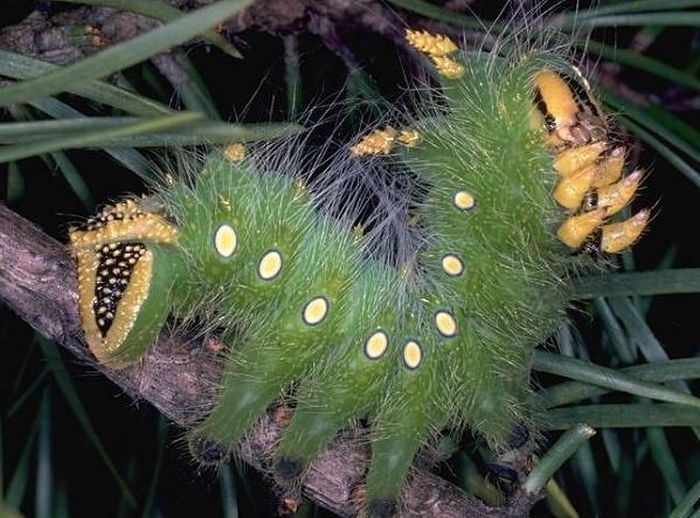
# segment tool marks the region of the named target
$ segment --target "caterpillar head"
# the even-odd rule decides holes
[[[84,225],[70,230],[70,245],[77,262],[79,309],[86,340],[92,352],[100,362],[114,368],[123,367],[138,360],[148,346],[154,341],[170,310],[169,293],[178,276],[177,260],[173,260],[173,248],[177,241],[178,230],[161,216],[143,211],[136,202],[129,200],[106,208],[96,216],[89,219]]]

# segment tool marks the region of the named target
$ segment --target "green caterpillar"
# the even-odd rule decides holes
[[[369,421],[372,456],[366,482],[366,504],[371,515],[391,514],[416,453],[443,429],[471,429],[495,448],[504,448],[516,426],[537,427],[529,386],[531,354],[562,323],[570,299],[569,278],[589,257],[571,251],[595,247],[612,254],[630,246],[643,231],[650,213],[646,210],[621,223],[608,220],[631,201],[642,173],[623,174],[625,148],[613,145],[607,123],[585,80],[559,55],[537,51],[461,54],[449,38],[407,30],[407,42],[432,60],[441,80],[443,101],[439,109],[427,110],[405,129],[378,128],[345,151],[335,169],[351,161],[389,160],[408,171],[428,187],[413,214],[420,244],[397,265],[364,252],[367,238],[314,208],[309,189],[260,155],[237,144],[210,156],[198,176],[165,182],[149,200],[128,200],[109,207],[70,234],[79,269],[80,310],[88,344],[98,360],[116,369],[138,361],[172,313],[220,326],[229,350],[217,400],[210,414],[190,432],[193,445],[227,454],[273,401],[285,393],[295,399],[295,413],[277,449],[272,465],[273,475],[281,484],[295,483],[334,435],[360,418]]]

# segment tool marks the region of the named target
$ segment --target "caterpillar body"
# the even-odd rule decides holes
[[[221,325],[229,350],[217,400],[210,414],[190,432],[193,444],[218,447],[225,457],[272,402],[285,393],[294,397],[296,410],[272,460],[273,476],[282,483],[294,483],[335,434],[360,419],[367,419],[372,453],[366,486],[367,509],[374,515],[391,513],[416,453],[442,429],[471,429],[496,449],[504,446],[516,425],[536,426],[529,390],[532,351],[562,323],[570,298],[569,279],[588,256],[571,252],[588,247],[614,254],[631,245],[643,231],[649,216],[647,209],[624,221],[610,220],[631,201],[643,173],[624,174],[625,149],[614,143],[604,115],[579,72],[558,55],[541,51],[462,54],[449,38],[407,30],[407,42],[434,62],[442,85],[442,107],[418,116],[404,130],[388,126],[373,131],[345,150],[346,160],[373,161],[388,155],[428,187],[415,213],[422,236],[412,258],[396,266],[363,253],[363,236],[314,208],[308,189],[237,144],[210,156],[197,177],[164,183],[150,200],[128,200],[115,204],[70,233],[71,246],[78,263],[81,318],[89,346],[99,361],[117,369],[137,361],[155,338],[171,312]]]

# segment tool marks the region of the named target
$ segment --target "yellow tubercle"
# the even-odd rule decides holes
[[[405,34],[405,38],[408,44],[419,51],[429,55],[432,57],[439,56],[445,56],[459,49],[451,39],[443,35],[434,35],[424,30],[421,31],[406,29]]]
[[[558,154],[553,163],[553,168],[562,176],[568,176],[573,174],[581,169],[594,163],[607,147],[607,143],[602,141],[586,145],[567,149]]]
[[[391,150],[398,134],[397,130],[388,125],[385,129],[376,129],[361,139],[359,143],[349,148],[351,153],[356,156],[371,155],[388,154]]]
[[[134,240],[166,244],[173,244],[177,242],[178,232],[176,228],[159,215],[140,212],[131,216],[126,216],[122,219],[113,219],[105,221],[101,226],[84,230],[73,229],[69,233],[71,247],[74,252],[79,249],[93,247],[97,245],[118,241],[125,241]]]
[[[608,215],[612,215],[623,209],[632,199],[642,179],[643,171],[639,169],[616,183],[602,188],[597,191],[598,195],[597,204],[600,207],[606,207],[608,210]]]
[[[452,59],[446,56],[430,56],[435,65],[438,73],[445,78],[454,80],[460,78],[465,72],[464,66]]]
[[[422,140],[422,137],[418,131],[414,130],[401,130],[398,135],[397,140],[402,144],[409,148],[412,148],[418,146]]]
[[[570,248],[575,249],[579,248],[592,233],[603,224],[607,214],[607,209],[601,208],[593,211],[584,213],[570,217],[564,221],[557,231],[557,238]]]
[[[596,169],[588,167],[572,175],[562,178],[557,185],[554,191],[553,196],[556,202],[563,207],[569,210],[574,211],[580,208],[587,193],[591,187],[596,173]]]
[[[244,145],[240,143],[234,143],[225,147],[224,152],[224,156],[228,161],[232,162],[236,162],[240,161],[244,159],[246,155],[246,150]]]
[[[602,227],[602,236],[600,248],[603,252],[610,253],[618,253],[623,251],[634,243],[641,235],[647,225],[650,215],[650,210],[644,209],[632,217],[622,222],[606,225]]]

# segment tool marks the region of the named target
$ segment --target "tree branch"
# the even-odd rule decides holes
[[[49,237],[34,225],[0,204],[0,303],[4,303],[37,331],[61,344],[81,360],[101,372],[132,397],[147,400],[166,416],[182,427],[190,427],[201,415],[201,410],[210,407],[215,393],[220,365],[204,344],[185,343],[182,337],[163,332],[140,365],[118,371],[96,364],[84,343],[78,315],[74,265],[65,246]],[[322,506],[342,516],[355,515],[362,493],[362,482],[368,459],[367,448],[349,439],[337,438],[313,464],[304,482],[303,493]],[[401,516],[479,517],[490,516],[524,516],[537,499],[517,492],[505,508],[491,508],[448,482],[424,470],[416,469],[403,497]],[[288,413],[278,409],[269,411],[251,433],[250,438],[237,449],[242,460],[265,472],[266,465],[288,419]]]

